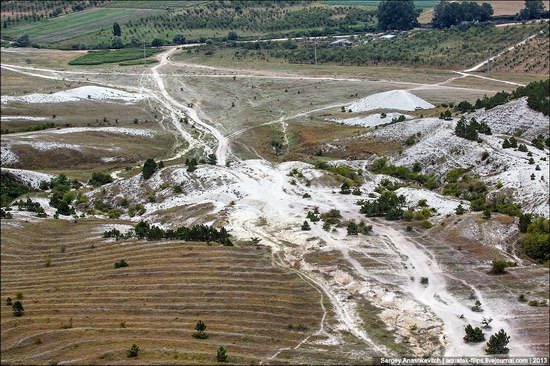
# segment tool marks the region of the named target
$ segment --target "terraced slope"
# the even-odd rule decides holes
[[[294,352],[283,352],[269,362],[278,363],[287,361],[285,355],[309,363],[326,362],[327,358],[317,359],[316,352],[296,348],[307,337],[317,332],[323,313],[320,293],[296,273],[272,266],[268,249],[253,246],[233,247],[180,242],[112,241],[100,238],[105,222],[97,220],[81,220],[77,223],[58,220],[25,223],[23,229],[2,219],[1,294],[1,345],[2,363],[39,364],[67,361],[74,363],[99,364],[127,363],[126,350],[135,342],[140,348],[138,363],[215,364],[216,349],[222,344],[227,348],[230,362],[249,364],[266,360],[285,347]],[[15,300],[17,293],[22,293],[25,316],[18,318],[12,315],[11,307],[5,305],[8,296]],[[197,340],[192,337],[194,326],[199,319],[206,323],[209,340]],[[129,267],[114,269],[114,263],[123,258],[128,261]],[[315,345],[320,349],[331,346]],[[327,320],[333,316],[329,310]]]

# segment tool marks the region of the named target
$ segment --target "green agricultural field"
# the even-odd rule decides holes
[[[28,34],[33,42],[42,43],[54,43],[77,38],[79,39],[84,35],[90,35],[105,28],[111,28],[114,20],[122,24],[128,21],[138,19],[143,16],[154,15],[162,10],[140,9],[118,9],[94,8],[58,17],[42,20],[37,22],[18,25],[14,27],[3,29],[2,34],[3,37],[16,38],[21,35]]]
[[[131,64],[136,64],[143,63],[144,50],[139,48],[130,48],[126,49],[122,49],[114,51],[112,50],[90,51],[84,55],[69,61],[69,65],[97,65],[107,63],[116,63],[133,60],[140,60]],[[146,58],[159,51],[155,49],[147,48],[145,51]]]

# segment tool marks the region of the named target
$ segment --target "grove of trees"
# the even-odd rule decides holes
[[[493,13],[493,9],[491,5],[487,3],[478,4],[478,3],[471,1],[465,1],[461,3],[457,2],[441,1],[434,9],[432,20],[433,27],[438,28],[447,28],[458,25],[463,22],[474,22],[472,21],[485,22],[491,20]]]

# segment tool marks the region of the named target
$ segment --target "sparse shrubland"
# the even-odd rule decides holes
[[[510,93],[503,91],[497,93],[491,97],[486,96],[482,99],[477,99],[474,105],[473,105],[466,101],[461,102],[454,108],[457,110],[463,112],[470,111],[483,108],[487,109],[491,109],[497,106],[522,97],[527,97],[527,103],[529,107],[536,111],[542,112],[547,117],[550,113],[550,79],[545,79],[547,80],[533,82],[524,87],[519,87]]]
[[[3,170],[0,174],[0,188],[1,206],[3,207],[7,206],[16,198],[31,191],[30,187],[14,177],[14,176]]]
[[[431,175],[425,175],[414,171],[410,168],[402,166],[397,166],[389,163],[386,158],[381,158],[374,161],[372,165],[369,168],[370,171],[377,174],[384,174],[388,175],[407,181],[414,181],[418,183],[427,189],[434,189],[438,187],[440,183],[435,176]]]

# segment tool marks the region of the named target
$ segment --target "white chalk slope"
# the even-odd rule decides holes
[[[393,90],[374,94],[358,100],[349,105],[348,108],[355,112],[375,110],[383,109],[392,110],[413,111],[418,108],[423,109],[427,109],[434,108],[435,106],[407,91],[403,90]]]
[[[50,94],[44,94],[36,93],[20,96],[1,96],[1,103],[4,104],[11,102],[42,103],[55,103],[72,102],[84,100],[111,100],[109,99],[121,100],[130,103],[143,99],[142,95],[135,93],[131,93],[111,88],[94,86],[85,86],[66,90]]]

